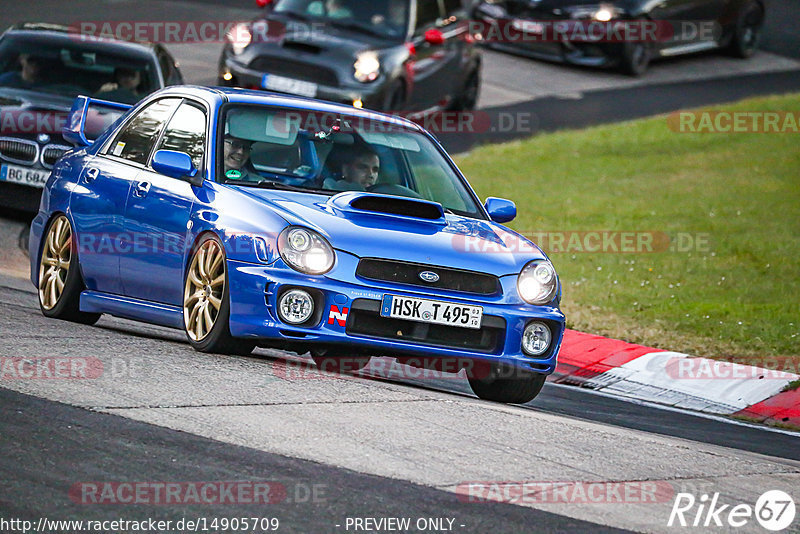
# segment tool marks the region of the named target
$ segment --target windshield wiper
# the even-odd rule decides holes
[[[374,36],[386,38],[384,34],[373,28],[353,21],[337,20],[330,19],[325,21],[335,27],[339,27],[344,29],[348,29],[357,30]]]
[[[285,11],[276,11],[273,13],[286,16],[293,19],[303,21],[307,21],[311,19],[304,14],[289,10]]]

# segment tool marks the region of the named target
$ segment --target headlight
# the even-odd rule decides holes
[[[603,22],[606,22],[619,17],[624,14],[624,10],[609,4],[599,4],[601,5],[578,6],[567,9],[572,19],[592,19]]]
[[[517,286],[519,294],[526,302],[536,305],[543,305],[552,301],[556,294],[557,290],[557,276],[555,270],[549,261],[539,260],[528,263],[522,270],[518,278]]]
[[[278,239],[278,250],[283,260],[292,268],[306,274],[318,275],[328,272],[333,266],[335,259],[335,253],[324,237],[312,230],[300,227],[291,226],[283,230]]]
[[[360,82],[364,83],[373,81],[378,77],[380,69],[380,62],[376,53],[372,51],[360,52],[354,64],[354,77]]]
[[[252,34],[248,25],[243,23],[240,23],[231,28],[226,35],[227,39],[231,43],[234,54],[238,55],[252,42]]]

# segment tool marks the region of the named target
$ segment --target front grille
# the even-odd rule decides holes
[[[456,291],[475,294],[488,295],[499,293],[500,287],[498,277],[484,273],[420,264],[370,258],[365,258],[359,261],[356,274],[362,278],[424,287]],[[425,282],[418,276],[424,271],[432,271],[440,277],[436,282]]]
[[[348,316],[346,328],[347,334],[366,336],[389,340],[402,341],[439,347],[464,349],[476,352],[497,353],[501,351],[505,336],[506,323],[502,317],[485,315],[482,319],[481,329],[473,329],[417,322],[380,316],[380,302],[367,299],[357,299],[352,303]]]
[[[38,155],[38,146],[36,142],[27,140],[12,138],[0,138],[0,157],[5,160],[15,163],[25,164],[30,165],[36,162]]]
[[[70,149],[70,147],[52,144],[46,146],[42,151],[41,162],[45,168],[51,168],[60,157]]]
[[[332,87],[338,87],[338,78],[335,71],[327,67],[321,65],[268,56],[259,56],[249,64],[249,68],[258,71],[270,74],[274,74],[290,78],[319,84]]]

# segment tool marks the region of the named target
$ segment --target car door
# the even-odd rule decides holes
[[[446,38],[440,45],[426,41],[425,36],[429,30],[442,31],[443,18],[441,8],[438,0],[416,0],[416,18],[414,34],[412,42],[416,52],[411,68],[413,78],[409,102],[411,108],[415,110],[427,109],[437,105],[441,100],[447,97],[452,81],[446,77],[451,74],[446,67],[452,55],[448,50],[448,44]]]
[[[178,63],[166,49],[160,45],[156,45],[155,50],[157,57],[160,71],[165,85],[179,85],[184,83],[182,75],[179,69]]]
[[[650,18],[659,22],[671,24],[672,29],[671,38],[660,44],[660,48],[669,48],[686,45],[694,44],[700,41],[709,41],[713,34],[710,30],[721,13],[725,0],[662,0],[654,2],[650,11]]]
[[[79,181],[72,194],[70,207],[77,235],[82,272],[88,289],[115,294],[121,294],[119,251],[125,247],[124,224],[125,209],[132,184],[146,161],[158,133],[171,113],[171,106],[177,105],[179,99],[164,99],[149,105],[134,116],[124,125],[108,145],[96,155],[88,159],[81,172]]]
[[[444,37],[444,55],[443,68],[445,72],[444,78],[448,83],[448,93],[452,100],[457,97],[462,88],[462,84],[465,80],[466,73],[464,67],[466,56],[468,52],[469,26],[469,21],[461,0],[440,0],[443,11],[443,17],[438,25]]]
[[[182,304],[184,260],[190,244],[187,240],[189,232],[188,225],[195,196],[195,188],[188,181],[163,175],[152,169],[150,162],[155,152],[162,149],[184,152],[190,155],[196,168],[202,172],[206,137],[207,115],[201,104],[185,99],[177,108],[157,142],[146,167],[140,169],[131,189],[125,213],[125,234],[132,238],[132,245],[121,252],[120,271],[125,295],[139,299],[175,305]]]

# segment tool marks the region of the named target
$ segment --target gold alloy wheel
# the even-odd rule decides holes
[[[210,239],[203,243],[192,259],[188,272],[185,286],[183,312],[186,331],[192,340],[200,341],[206,337],[213,327],[221,309],[225,286],[225,267],[224,254],[216,240]]]
[[[72,233],[70,224],[65,216],[61,215],[50,225],[40,263],[38,290],[41,306],[46,310],[51,310],[57,305],[64,289],[70,267],[72,243]]]

